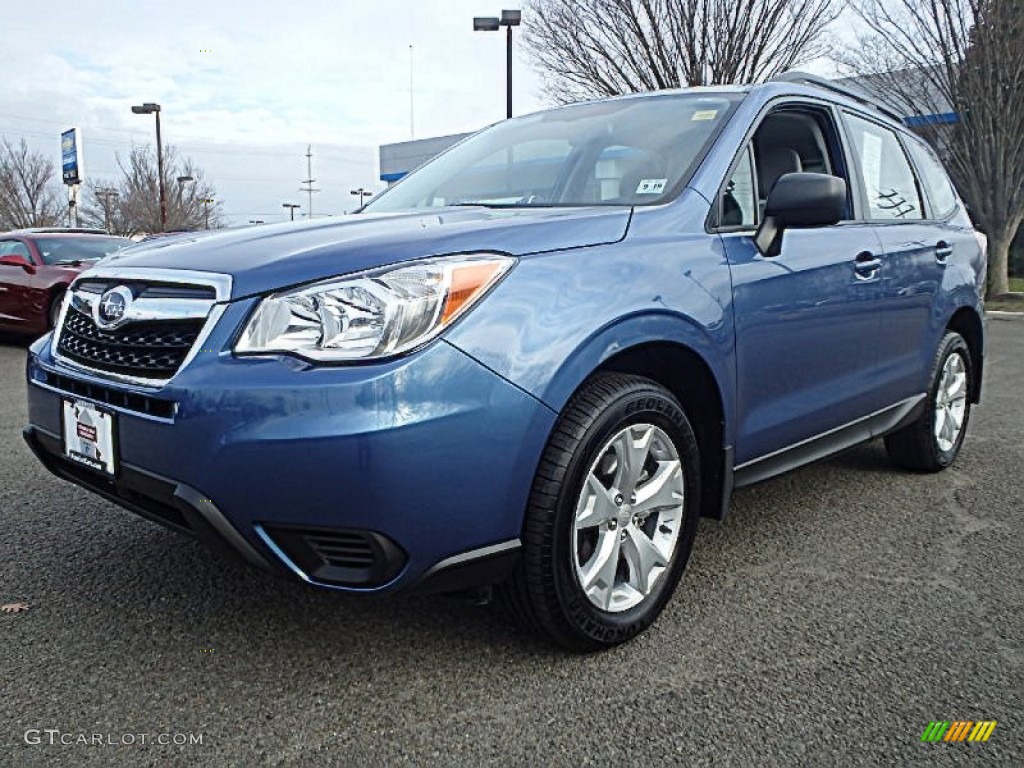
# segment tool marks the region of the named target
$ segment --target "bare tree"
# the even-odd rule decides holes
[[[116,189],[108,184],[87,184],[85,201],[82,206],[83,221],[92,226],[108,228],[112,232],[125,235],[160,231],[159,182],[155,150],[149,146],[134,147],[127,158],[117,157],[123,177]],[[167,230],[192,230],[222,226],[221,204],[213,201],[216,194],[212,185],[205,181],[203,172],[188,157],[180,157],[173,146],[164,145],[164,182],[167,200]]]
[[[525,35],[526,44],[546,80],[547,93],[560,102],[677,87],[760,81],[826,53],[825,29],[838,16],[839,4],[834,0],[531,0],[531,20]]]
[[[64,211],[58,191],[59,186],[55,180],[55,168],[51,160],[41,153],[30,150],[24,138],[16,146],[4,139],[0,143],[0,230],[17,228],[56,225],[62,220]]]
[[[988,296],[993,296],[1008,292],[1008,257],[1011,243],[1024,218],[1024,74],[1024,0],[851,0],[851,5],[867,27],[866,35],[836,57],[854,74],[862,76],[876,95],[906,114],[928,116],[956,113],[956,122],[949,126],[925,122],[922,131],[942,156],[970,210],[974,222],[989,238]]]
[[[129,235],[136,233],[125,217],[120,202],[120,190],[109,183],[93,180],[87,180],[84,185],[84,193],[79,204],[79,215],[84,226],[102,228],[112,234]]]

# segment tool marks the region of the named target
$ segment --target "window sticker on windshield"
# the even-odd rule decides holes
[[[667,183],[667,179],[641,179],[638,185],[635,194],[661,194],[664,190]]]
[[[716,118],[718,110],[701,110],[699,111],[695,111],[691,119],[693,121],[697,121],[712,120]]]

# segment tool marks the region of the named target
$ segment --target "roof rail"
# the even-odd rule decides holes
[[[33,227],[14,229],[9,232],[14,233],[27,235],[32,234],[100,234],[105,235],[109,234],[106,229],[83,227]]]
[[[865,105],[873,108],[902,124],[905,124],[905,117],[896,110],[886,105],[863,90],[846,86],[837,81],[801,71],[788,71],[774,76],[767,82],[785,82],[816,86],[845,96]]]

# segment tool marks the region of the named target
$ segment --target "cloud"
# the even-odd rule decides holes
[[[502,8],[468,0],[390,0],[330,2],[326,0],[203,2],[37,0],[29,3],[5,4],[5,51],[0,63],[0,134],[15,139],[22,137],[57,160],[59,131],[75,124],[83,129],[86,173],[99,176],[116,174],[116,153],[127,154],[133,143],[153,142],[152,118],[130,114],[129,105],[151,100],[162,104],[164,137],[202,166],[235,223],[255,218],[287,217],[281,202],[307,203],[298,193],[299,181],[306,178],[305,145],[313,143],[314,173],[323,191],[314,199],[314,212],[339,212],[354,207],[349,189],[377,184],[377,145],[409,138],[409,48],[412,44],[416,137],[473,130],[504,116],[504,36],[472,32],[471,17]],[[526,63],[517,59],[514,74],[517,112],[540,108],[539,80]]]

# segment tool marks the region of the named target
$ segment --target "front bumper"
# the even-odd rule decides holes
[[[293,575],[318,586],[361,592],[389,592],[408,589],[456,589],[499,580],[514,564],[529,487],[556,414],[442,340],[412,355],[376,365],[315,368],[288,358],[239,359],[230,354],[230,332],[248,307],[231,304],[201,353],[169,383],[156,391],[82,374],[54,361],[47,339],[33,345],[28,358],[29,445],[52,472],[153,520],[206,541],[269,570]],[[65,396],[93,402],[117,412],[120,474],[112,480],[64,460],[61,447],[60,402]]]

